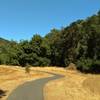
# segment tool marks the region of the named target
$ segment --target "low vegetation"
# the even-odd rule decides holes
[[[31,70],[30,71],[31,66],[27,64],[25,67],[25,72],[29,74]]]

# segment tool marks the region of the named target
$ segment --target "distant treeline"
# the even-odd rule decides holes
[[[56,29],[52,29],[45,37],[41,37],[39,34],[35,34],[29,41],[27,40],[23,40],[18,43],[14,41],[8,41],[1,39],[0,40],[0,64],[14,65],[18,65],[25,66],[28,64],[34,66],[58,66],[65,67],[72,63],[76,64],[77,68],[78,69],[82,71],[89,72],[96,72],[96,73],[100,72],[100,12],[97,13],[97,14],[87,18],[88,19],[82,20],[77,20],[77,21],[72,23],[68,26],[60,30]]]

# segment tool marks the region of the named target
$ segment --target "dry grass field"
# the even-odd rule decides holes
[[[36,79],[51,76],[46,73],[36,71],[38,70],[41,71],[45,71],[57,73],[65,75],[65,77],[64,78],[53,81],[51,81],[48,83],[46,85],[44,89],[45,100],[100,100],[100,75],[83,74],[75,70],[67,69],[68,70],[61,68],[49,67],[39,68],[41,67],[31,68],[30,73],[31,74],[25,73],[25,69],[17,66],[7,66],[1,65],[0,68],[0,89],[6,91],[5,95],[2,99],[1,97],[0,100],[6,100],[6,98],[12,90],[16,88],[19,85],[24,83],[28,81],[34,80]]]
[[[37,70],[41,70],[41,68],[33,68],[31,69],[29,74],[27,73],[25,73],[25,69],[17,66],[7,66],[1,65],[0,68],[0,90],[1,90],[5,91],[5,95],[7,95],[1,98],[0,99],[1,100],[6,100],[7,96],[11,93],[11,91],[17,87],[17,86],[22,84],[28,81],[34,80],[40,78],[49,76],[48,75],[48,74],[41,72],[37,72]]]
[[[76,71],[70,70],[64,70],[60,73],[62,73],[66,76],[64,78],[50,82],[47,84],[44,90],[45,92],[45,100],[100,100],[100,75],[99,75],[83,74]]]

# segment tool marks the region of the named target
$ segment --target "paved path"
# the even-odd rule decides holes
[[[64,77],[63,75],[56,74],[48,72],[44,72],[47,73],[48,73],[54,76],[50,77],[39,79],[29,82],[27,82],[22,85],[21,85],[17,88],[8,96],[7,100],[44,100],[43,91],[44,85],[49,81],[57,79]]]

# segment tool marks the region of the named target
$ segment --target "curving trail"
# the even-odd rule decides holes
[[[22,85],[21,85],[14,90],[8,97],[7,100],[44,100],[43,91],[43,89],[45,85],[48,81],[54,80],[64,77],[63,75],[53,73],[49,72],[44,72],[47,73],[48,73],[54,76],[50,77],[34,80],[36,81],[27,82]]]

